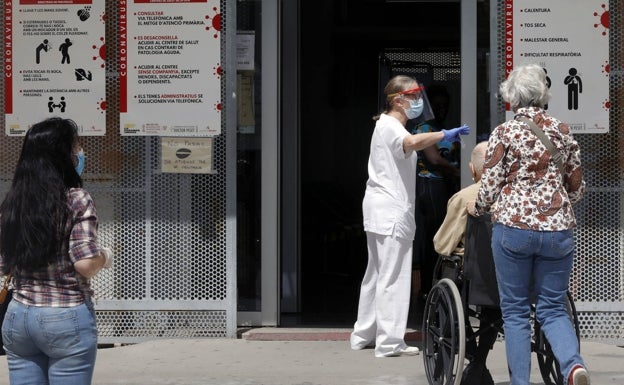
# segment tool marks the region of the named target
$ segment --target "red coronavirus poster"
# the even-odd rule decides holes
[[[197,136],[215,136],[221,133],[221,69],[220,65],[221,39],[221,24],[218,0],[121,0],[119,12],[120,112],[120,131],[122,135]]]
[[[5,134],[12,136],[24,135],[31,125],[48,117],[55,116],[72,119],[77,123],[81,135],[104,135],[106,126],[105,105],[105,50],[104,46],[105,26],[104,1],[86,0],[21,0],[4,2],[5,60]]]

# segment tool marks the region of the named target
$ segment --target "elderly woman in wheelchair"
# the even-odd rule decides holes
[[[423,356],[427,378],[431,385],[493,385],[494,381],[486,365],[487,356],[499,334],[504,335],[499,296],[491,245],[492,223],[490,215],[486,213],[477,217],[466,214],[466,203],[474,200],[479,190],[487,143],[477,144],[473,150],[470,167],[475,184],[465,188],[453,196],[448,203],[447,217],[434,238],[435,249],[440,255],[434,274],[434,286],[427,298],[423,321]],[[535,306],[531,305],[530,322],[532,326],[531,351],[536,353],[541,375],[546,385],[564,385],[564,379],[558,362],[542,331],[540,323],[535,320]],[[570,294],[566,297],[568,316],[579,338],[578,320]]]

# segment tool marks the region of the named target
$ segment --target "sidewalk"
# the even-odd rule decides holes
[[[265,328],[249,330],[241,339],[187,339],[150,341],[138,344],[99,350],[93,385],[156,385],[160,384],[191,385],[423,385],[429,385],[424,373],[422,356],[385,358],[375,358],[372,349],[351,351],[345,337],[349,335],[349,329],[302,329]],[[624,385],[624,348],[595,342],[581,342],[581,351],[590,371],[593,385]],[[488,366],[497,385],[509,385],[503,342],[497,342],[488,359]],[[6,359],[3,355],[0,359],[0,384],[8,384]],[[534,358],[531,385],[543,383]],[[282,340],[267,341],[272,333]],[[410,345],[419,345],[419,341],[411,341]]]

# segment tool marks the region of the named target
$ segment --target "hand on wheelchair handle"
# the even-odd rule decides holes
[[[478,216],[475,207],[475,201],[469,201],[466,205],[466,210],[469,215],[474,216],[472,217]]]

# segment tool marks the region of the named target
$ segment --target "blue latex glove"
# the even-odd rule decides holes
[[[459,142],[460,140],[460,135],[466,135],[470,133],[470,127],[466,125],[464,125],[459,127],[451,129],[441,131],[444,133],[444,140],[446,141],[455,142]]]

